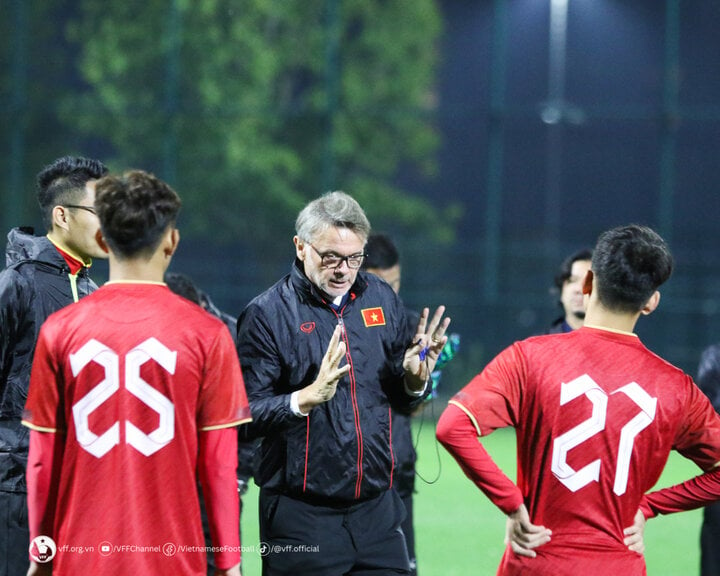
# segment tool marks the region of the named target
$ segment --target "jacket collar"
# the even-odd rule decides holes
[[[61,246],[48,236],[47,236],[50,241],[55,247],[64,259],[70,269],[71,274],[76,275],[84,268],[90,268],[92,261],[86,263],[70,252],[68,249]]]
[[[290,279],[293,286],[303,302],[312,302],[316,304],[330,305],[330,299],[321,292],[307,277],[304,272],[302,262],[296,258],[291,269]],[[356,280],[349,290],[349,301],[353,300],[362,294],[366,289],[368,284],[365,272],[359,270]]]
[[[62,269],[69,269],[63,257],[57,249],[46,236],[35,236],[32,228],[26,227],[12,229],[7,236],[8,240],[6,254],[6,266],[10,266],[24,261],[30,261],[39,262]]]

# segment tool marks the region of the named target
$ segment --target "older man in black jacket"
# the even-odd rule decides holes
[[[34,349],[40,327],[49,315],[97,289],[87,273],[93,258],[107,258],[94,238],[100,226],[94,210],[94,181],[107,173],[107,169],[100,161],[66,156],[45,167],[37,176],[37,194],[47,231],[47,236],[34,236],[31,229],[15,228],[9,233],[5,269],[0,272],[0,512],[0,576],[15,576],[26,573],[29,565],[29,532],[27,522],[25,471],[28,453],[28,431],[21,423],[29,382]]]
[[[445,332],[450,320],[443,317],[444,308],[440,306],[430,320],[428,308],[421,315],[415,333],[407,328],[403,306],[391,287],[373,275],[360,271],[370,226],[361,207],[346,193],[332,192],[312,201],[298,215],[294,240],[296,257],[291,273],[250,303],[239,319],[238,348],[254,421],[248,433],[263,436],[257,482],[260,486],[260,537],[268,547],[263,566],[264,575],[408,574],[409,562],[400,525],[404,515],[402,503],[392,488],[395,463],[392,447],[391,406],[407,408],[422,401],[430,375],[447,339]]]

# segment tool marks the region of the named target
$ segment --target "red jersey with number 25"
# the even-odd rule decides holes
[[[50,317],[41,329],[35,356],[24,423],[35,430],[65,434],[65,439],[53,537],[58,548],[53,571],[59,574],[204,574],[206,569],[196,475],[199,431],[234,426],[251,418],[236,351],[227,326],[196,305],[176,295],[163,285],[114,283],[103,286],[92,295]],[[63,546],[86,547],[86,553],[65,552]]]
[[[517,481],[533,523],[552,529],[552,541],[537,549],[538,558],[522,558],[507,549],[498,573],[546,575],[645,574],[643,556],[629,551],[623,543],[623,529],[632,525],[643,494],[657,482],[672,448],[707,470],[720,461],[720,420],[707,399],[687,375],[648,350],[635,335],[585,327],[567,334],[536,337],[516,343],[501,353],[451,401],[467,411],[482,436],[504,426],[516,427],[518,468]]]

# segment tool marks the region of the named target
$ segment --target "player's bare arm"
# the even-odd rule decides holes
[[[406,350],[403,363],[406,384],[410,390],[418,391],[422,390],[434,369],[438,359],[447,341],[446,331],[451,321],[449,317],[443,318],[445,307],[439,305],[428,324],[429,308],[424,308],[420,317],[412,345]]]
[[[313,383],[298,392],[298,406],[301,412],[306,414],[314,407],[330,400],[335,394],[338,381],[350,371],[350,365],[338,366],[345,356],[346,348],[345,343],[341,341],[342,327],[337,325],[322,361],[318,375]]]
[[[506,530],[505,543],[510,545],[514,553],[518,555],[533,558],[538,556],[534,549],[550,541],[552,532],[543,526],[535,525],[530,522],[529,515],[526,507],[523,503],[518,509],[508,515],[506,523]]]

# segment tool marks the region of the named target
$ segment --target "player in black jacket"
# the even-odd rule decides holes
[[[0,272],[0,509],[5,520],[0,521],[0,576],[25,574],[29,565],[29,534],[27,522],[25,472],[28,450],[28,431],[21,423],[29,382],[33,355],[40,326],[49,315],[95,290],[96,286],[88,276],[88,268],[94,258],[107,258],[94,238],[100,224],[94,212],[94,181],[106,173],[107,169],[100,161],[83,158],[63,157],[44,168],[37,176],[38,200],[48,232],[46,236],[34,236],[29,228],[16,228],[9,233],[6,257],[6,268]]]
[[[410,566],[400,525],[405,512],[398,496],[393,490],[395,459],[392,447],[391,406],[406,409],[422,401],[431,373],[447,339],[448,318],[442,319],[444,308],[440,306],[431,319],[425,308],[414,333],[407,327],[404,308],[393,290],[376,276],[359,271],[370,226],[360,206],[347,194],[333,191],[308,204],[297,218],[295,239],[296,257],[291,273],[250,303],[239,318],[238,349],[253,417],[249,432],[263,437],[256,481],[260,486],[260,540],[269,546],[262,563],[264,575],[286,574],[315,576],[360,573],[407,574]]]
[[[700,568],[700,576],[717,576],[720,572],[720,519],[720,502],[704,506],[700,538],[701,557]],[[696,380],[697,384],[709,399],[716,411],[720,413],[720,344],[714,344],[703,350],[699,364]]]

